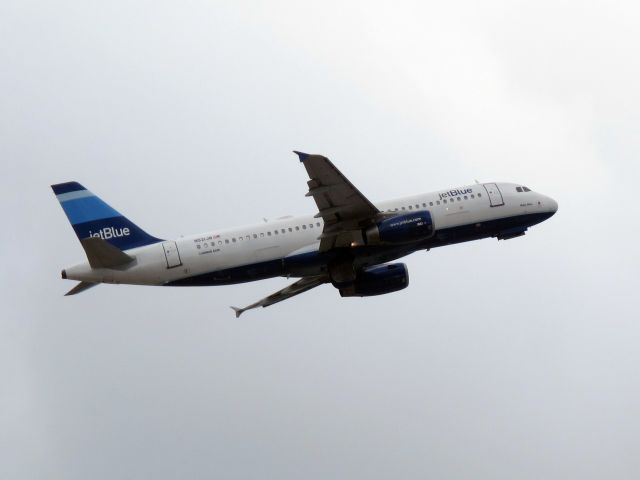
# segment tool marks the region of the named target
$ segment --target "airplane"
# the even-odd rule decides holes
[[[237,318],[246,310],[273,305],[324,284],[332,284],[342,297],[364,297],[391,293],[406,288],[409,283],[408,269],[404,263],[389,263],[414,252],[486,238],[506,240],[524,235],[530,227],[548,219],[556,213],[558,205],[555,200],[516,183],[482,183],[373,203],[358,190],[327,157],[294,151],[309,175],[307,196],[314,199],[318,213],[304,216],[288,216],[257,224],[165,240],[150,235],[77,182],[69,182],[51,185],[86,254],[87,261],[62,270],[61,278],[79,281],[66,295],[75,295],[101,283],[167,286],[207,286],[235,284],[277,277],[296,278],[294,283],[244,308],[232,307]]]

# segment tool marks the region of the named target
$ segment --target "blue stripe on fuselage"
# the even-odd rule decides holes
[[[280,276],[296,276],[316,275],[320,272],[302,273],[307,268],[325,265],[337,256],[339,248],[330,252],[321,253],[316,251],[268,261],[224,269],[188,277],[166,283],[165,286],[202,286],[225,285],[243,283]],[[412,252],[496,236],[500,232],[509,228],[533,226],[551,217],[553,213],[539,213],[527,214],[491,220],[438,230],[435,235],[423,241],[411,245],[382,247],[383,246],[359,247],[356,256],[360,254],[365,255],[378,254],[382,257],[386,254],[387,258],[378,263],[383,263],[404,257]],[[351,249],[342,249],[346,251]]]

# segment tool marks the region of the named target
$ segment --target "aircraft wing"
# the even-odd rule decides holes
[[[336,247],[347,247],[354,241],[362,241],[361,232],[362,227],[381,213],[337,168],[336,168],[328,158],[320,155],[312,155],[294,151],[304,165],[310,178],[308,182],[309,190],[306,196],[313,196],[319,211],[315,218],[324,218],[324,229],[320,238],[320,251],[326,251]]]
[[[305,277],[257,302],[243,308],[231,307],[234,311],[237,319],[244,312],[247,310],[259,307],[266,307],[282,301],[307,291],[329,281],[328,277],[324,275],[319,276]]]

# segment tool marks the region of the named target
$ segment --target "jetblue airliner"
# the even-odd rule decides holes
[[[376,203],[370,201],[324,156],[295,152],[308,172],[308,196],[313,198],[318,209],[315,215],[282,218],[259,224],[221,230],[170,240],[159,239],[147,233],[77,182],[55,184],[52,188],[86,253],[87,261],[62,270],[62,278],[79,281],[66,295],[74,295],[100,283],[172,286],[202,286],[235,284],[280,276],[298,279],[287,287],[243,308],[232,307],[238,317],[248,309],[269,306],[326,283],[336,288],[342,297],[363,297],[390,293],[406,288],[410,280],[405,263],[389,263],[416,251],[491,237],[506,240],[524,235],[528,228],[553,216],[558,208],[557,202],[520,184],[506,183],[482,183]]]

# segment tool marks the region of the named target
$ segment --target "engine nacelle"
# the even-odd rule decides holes
[[[407,287],[409,283],[408,269],[404,263],[394,263],[369,267],[359,272],[355,280],[348,286],[342,288],[339,290],[341,297],[362,297],[380,295],[390,293],[401,290]]]
[[[371,245],[382,244],[397,244],[408,243],[423,240],[433,235],[433,225],[431,216],[429,211],[419,211],[395,216],[385,219],[370,227],[364,232],[367,244]]]

